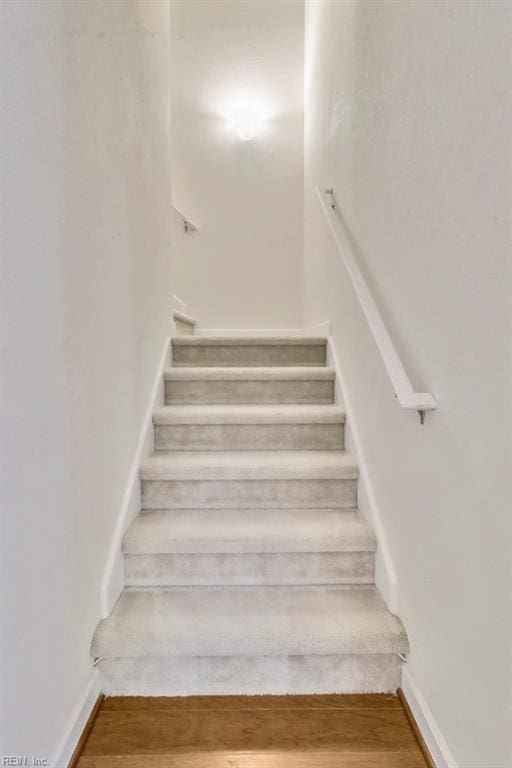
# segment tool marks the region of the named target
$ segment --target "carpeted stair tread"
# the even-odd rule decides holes
[[[405,632],[399,619],[388,611],[381,597],[373,586],[323,587],[239,587],[125,588],[110,617],[100,622],[93,640],[92,651],[93,657],[156,657],[182,655],[218,656],[237,655],[384,654],[407,653],[408,647]]]
[[[237,336],[193,336],[192,319],[175,312],[176,335],[172,340],[172,366],[164,370],[164,404],[153,413],[155,451],[140,467],[141,512],[125,532],[122,548],[125,586],[109,617],[99,622],[91,647],[105,695],[161,696],[316,693],[393,692],[400,686],[401,656],[409,650],[402,622],[390,613],[375,586],[375,535],[357,508],[358,463],[344,450],[345,412],[336,402],[335,371],[328,364],[326,337],[281,335]]]
[[[282,367],[276,366],[262,367],[194,367],[169,368],[164,371],[164,380],[169,381],[236,381],[240,380],[257,381],[277,380],[288,381],[321,380],[334,380],[335,376],[334,369],[325,367],[297,366]]]
[[[375,552],[375,537],[369,525],[357,511],[325,509],[195,510],[182,510],[157,510],[144,512],[133,521],[124,538],[123,551],[127,554],[195,553],[272,553],[297,552]]]
[[[322,365],[281,365],[278,354],[273,365],[267,365],[260,360],[260,364],[247,367],[231,360],[228,366],[218,367],[214,363],[219,361],[208,360],[211,367],[198,364],[197,359],[191,367],[185,363],[166,370],[164,374],[166,403],[196,404],[202,403],[221,404],[332,404],[334,400],[335,371]]]
[[[172,339],[172,351],[173,367],[211,367],[290,366],[326,366],[326,338],[304,337],[244,337],[178,336]]]
[[[184,424],[195,425],[218,424],[251,424],[256,425],[279,424],[322,424],[345,423],[345,413],[339,406],[333,405],[166,405],[156,409],[153,416],[153,422],[157,425],[177,425]]]
[[[351,456],[344,451],[333,450],[327,451],[249,451],[161,451],[152,455],[141,465],[140,476],[142,480],[249,480],[294,479],[303,480],[324,479],[335,480],[358,479],[358,465]]]

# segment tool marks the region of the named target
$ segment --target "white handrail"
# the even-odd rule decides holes
[[[423,423],[426,411],[435,410],[437,405],[432,393],[419,393],[414,391],[406,372],[388,332],[371,293],[358,265],[351,243],[341,219],[334,213],[335,207],[334,190],[326,189],[323,193],[316,187],[316,192],[337,246],[373,336],[398,400],[402,408],[416,410],[420,415],[421,423]]]
[[[183,219],[184,230],[187,235],[190,231],[191,232],[197,231],[197,226],[174,205],[171,206],[177,214]]]

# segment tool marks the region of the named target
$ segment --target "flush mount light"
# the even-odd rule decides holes
[[[245,141],[253,140],[262,127],[262,120],[260,112],[254,105],[240,105],[233,109],[229,122],[231,128],[238,136],[240,140]]]

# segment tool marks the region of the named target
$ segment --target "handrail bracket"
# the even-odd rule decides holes
[[[197,226],[174,205],[172,205],[173,210],[175,211],[177,215],[181,218],[183,222],[183,226],[185,234],[187,234],[190,232],[194,232],[198,230]]]

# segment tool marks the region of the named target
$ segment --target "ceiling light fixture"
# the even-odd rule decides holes
[[[258,109],[251,105],[244,104],[236,107],[232,112],[229,122],[231,127],[242,141],[248,141],[253,140],[261,128],[262,120]]]

